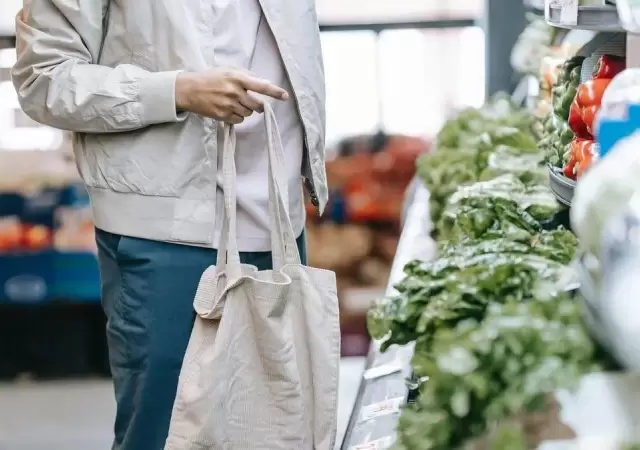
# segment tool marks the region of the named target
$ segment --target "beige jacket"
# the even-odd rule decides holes
[[[210,36],[214,33],[209,16],[213,12],[210,0],[57,0],[27,1],[17,20],[18,59],[12,74],[22,108],[32,118],[40,123],[74,132],[74,150],[79,170],[89,190],[97,227],[110,232],[149,239],[212,247],[215,215],[218,138],[216,121],[193,114],[177,114],[175,106],[175,80],[179,70],[200,71],[212,68],[214,57]],[[274,34],[293,88],[293,92],[304,127],[306,147],[302,175],[313,202],[321,214],[327,199],[324,146],[325,124],[325,92],[323,66],[314,0],[260,0],[266,18]]]

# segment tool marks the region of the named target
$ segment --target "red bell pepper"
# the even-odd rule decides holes
[[[597,156],[595,151],[596,147],[594,142],[590,140],[586,140],[581,143],[578,149],[577,161],[575,169],[576,169],[576,178],[579,179],[590,167]]]
[[[598,61],[594,69],[592,79],[612,79],[626,68],[626,62],[625,58],[611,55],[603,55]]]
[[[572,155],[562,171],[564,176],[570,179],[575,180],[576,178],[575,168],[576,162]]]
[[[611,79],[598,78],[586,81],[580,85],[575,98],[582,109],[588,106],[600,106],[602,99],[604,93],[611,81]]]
[[[568,145],[569,159],[563,170],[564,175],[569,178],[575,180],[581,177],[584,172],[588,169],[596,158],[595,145],[594,141],[585,139],[576,138]]]
[[[593,129],[596,116],[599,110],[599,106],[594,105],[586,107],[582,110],[582,119],[587,131],[589,136],[595,135]]]
[[[563,168],[563,174],[568,178],[575,180],[576,178],[576,169],[575,167],[578,161],[580,143],[585,140],[576,137],[571,141],[567,147],[567,152],[569,156],[567,162]]]
[[[574,133],[578,138],[587,139],[592,139],[592,136],[585,123],[582,116],[582,109],[576,99],[574,99],[571,105],[569,113],[568,122],[569,127]]]
[[[571,129],[577,137],[585,139],[593,139],[593,128],[595,117],[600,107],[603,96],[612,79],[599,78],[586,81],[579,86],[575,97],[570,108],[568,122]]]

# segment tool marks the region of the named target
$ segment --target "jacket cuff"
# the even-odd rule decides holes
[[[175,89],[177,76],[182,71],[152,72],[146,77],[139,81],[139,99],[141,106],[141,113],[140,118],[142,126],[163,123],[184,121],[189,113],[184,112],[178,113],[176,109]]]

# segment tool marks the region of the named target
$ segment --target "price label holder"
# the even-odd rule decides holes
[[[578,0],[560,0],[560,20],[562,24],[574,26],[578,25]]]
[[[561,25],[570,26],[576,26],[578,22],[578,0],[545,0],[545,18],[547,21],[551,21],[551,9],[558,10],[559,8],[559,20],[555,14],[554,16],[553,22],[557,22]]]
[[[394,360],[388,363],[368,369],[364,372],[363,378],[366,380],[371,380],[379,378],[399,372],[403,371],[403,367],[401,363],[398,359],[394,359]]]
[[[621,23],[625,30],[631,33],[640,33],[640,0],[617,0],[616,5]]]

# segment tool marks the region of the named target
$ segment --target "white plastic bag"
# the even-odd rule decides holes
[[[632,196],[640,191],[640,131],[620,141],[609,153],[590,168],[577,184],[572,202],[571,215],[572,228],[577,235],[584,250],[601,260],[601,251],[600,247],[602,233],[608,220],[620,213],[626,208]]]

